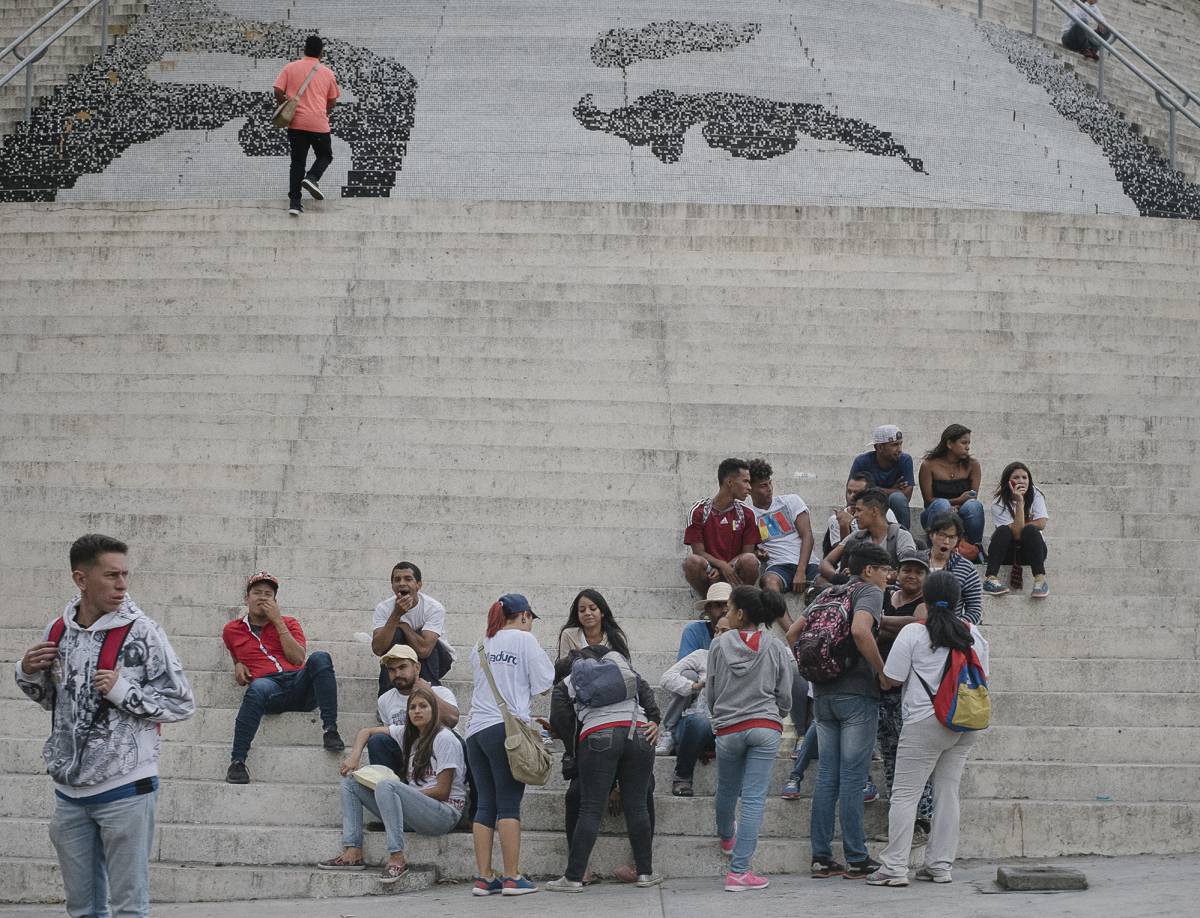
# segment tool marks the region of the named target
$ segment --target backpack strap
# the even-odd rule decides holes
[[[930,699],[931,704],[936,705],[935,693],[917,671],[915,666],[912,671],[927,693]],[[952,662],[953,648],[947,648],[948,651],[946,663],[940,676],[938,682],[939,687],[949,671]]]
[[[65,621],[61,616],[52,623],[48,634],[46,640],[57,646],[61,641],[62,637],[65,632],[66,626]]]
[[[97,668],[103,670],[114,670],[119,660],[123,644],[134,623],[130,622],[120,627],[109,629],[105,634],[98,660]]]

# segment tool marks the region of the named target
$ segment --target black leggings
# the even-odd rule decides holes
[[[638,874],[652,874],[653,831],[647,807],[647,801],[656,754],[639,729],[630,740],[628,726],[596,731],[580,742],[578,750],[580,809],[570,844],[566,878],[575,881],[582,880],[599,832],[602,817],[615,778],[620,782],[622,807]]]
[[[1015,541],[1009,526],[1000,526],[994,532],[989,546],[986,576],[991,577],[996,576],[1002,564],[1020,564],[1029,566],[1034,576],[1041,576],[1045,574],[1045,562],[1047,555],[1047,548],[1041,530],[1030,523],[1023,527],[1019,541]]]

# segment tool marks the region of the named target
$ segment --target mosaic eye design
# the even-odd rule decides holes
[[[891,134],[862,120],[842,117],[819,104],[782,102],[743,93],[717,92],[678,94],[663,88],[639,97],[631,103],[608,112],[598,109],[591,94],[585,95],[574,109],[575,118],[585,129],[610,133],[635,146],[647,146],[664,165],[680,161],[686,132],[697,124],[703,125],[702,134],[709,147],[723,149],[740,158],[762,160],[783,155],[795,149],[801,134],[820,140],[836,141],[871,155],[898,157],[916,173],[925,174],[924,164],[893,139]],[[591,60],[599,67],[627,67],[633,63],[695,52],[730,51],[753,40],[762,29],[758,23],[683,22],[653,22],[640,29],[617,29],[601,34],[591,48]]]

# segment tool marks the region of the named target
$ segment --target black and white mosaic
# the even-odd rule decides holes
[[[102,172],[129,147],[177,130],[214,130],[236,119],[246,118],[237,138],[246,156],[288,156],[287,134],[269,123],[274,105],[269,83],[260,91],[241,91],[214,83],[174,85],[150,79],[146,67],[173,53],[224,52],[255,59],[295,59],[308,33],[277,22],[266,23],[232,17],[207,0],[152,0],[129,34],[86,70],[71,79],[37,107],[30,122],[0,144],[0,201],[49,201],[84,175]],[[330,116],[332,134],[350,145],[351,162],[343,197],[388,197],[403,163],[415,115],[416,80],[397,61],[328,36],[323,58],[356,101],[336,107]]]
[[[636,146],[648,146],[655,157],[665,164],[677,163],[682,155],[685,133],[696,124],[703,124],[702,134],[709,147],[725,149],[735,156],[756,161],[781,156],[795,149],[801,134],[817,139],[840,142],[855,150],[883,157],[897,157],[915,172],[925,173],[922,160],[912,157],[889,133],[859,119],[845,118],[818,104],[780,102],[744,94],[716,92],[680,95],[666,89],[643,95],[629,105],[607,112],[598,109],[591,94],[584,96],[573,110],[576,118],[586,129],[611,133]]]
[[[678,55],[697,52],[726,51],[751,41],[761,30],[761,24],[748,22],[737,26],[727,22],[696,22],[669,20],[660,22],[652,22],[639,29],[613,29],[600,35],[591,47],[591,60],[599,67],[624,67],[639,61],[664,59]]]
[[[1023,34],[993,23],[979,22],[978,27],[988,43],[1004,55],[1030,82],[1045,88],[1054,109],[1073,122],[1103,150],[1125,192],[1143,216],[1200,219],[1200,185],[1189,182],[1183,174],[1172,168],[1168,160],[1135,131],[1107,102],[1097,96],[1093,87],[1067,69],[1040,43]]]

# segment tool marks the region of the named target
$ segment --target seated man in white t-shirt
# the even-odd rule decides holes
[[[378,603],[373,614],[372,651],[381,656],[395,644],[407,644],[415,650],[421,666],[421,676],[432,685],[437,685],[450,669],[454,659],[446,634],[446,610],[441,603],[421,592],[422,582],[420,569],[413,562],[401,561],[391,570],[392,595]],[[379,695],[389,690],[390,681],[380,662]]]
[[[420,675],[420,664],[413,647],[406,645],[394,645],[381,659],[393,687],[378,698],[377,705],[381,726],[359,730],[346,760],[352,770],[360,766],[363,750],[367,751],[371,764],[384,765],[395,770],[400,758],[400,741],[406,721],[408,696],[417,687],[430,687],[439,700],[439,713],[442,724],[452,730],[457,724],[460,716],[455,695],[445,686],[430,686]]]
[[[757,554],[767,565],[760,582],[763,589],[781,593],[793,592],[803,596],[811,579],[815,580],[818,565],[811,563],[813,537],[807,504],[797,494],[774,495],[772,466],[763,459],[750,460],[750,507],[754,512],[760,538]]]

